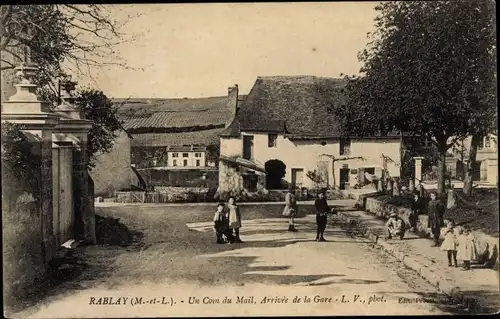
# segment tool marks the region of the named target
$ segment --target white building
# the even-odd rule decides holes
[[[473,180],[493,185],[498,184],[498,138],[496,134],[487,134],[479,144],[476,157],[476,163],[474,163]],[[468,137],[462,141],[457,142],[455,146],[450,149],[446,162],[447,169],[454,175],[458,177],[463,175],[471,144],[471,137]]]
[[[385,165],[390,175],[396,177],[400,175],[401,144],[399,135],[342,139],[339,130],[339,123],[328,110],[329,103],[337,103],[339,97],[338,90],[344,83],[337,79],[308,76],[282,76],[280,77],[259,77],[243,103],[237,109],[235,119],[221,135],[220,150],[221,158],[219,176],[219,187],[221,191],[230,190],[231,181],[236,174],[242,179],[240,184],[248,191],[256,190],[265,187],[265,163],[271,160],[280,160],[286,167],[284,180],[296,186],[310,188],[315,184],[306,174],[315,170],[323,179],[323,186],[344,189],[365,183],[365,173],[381,177]]]

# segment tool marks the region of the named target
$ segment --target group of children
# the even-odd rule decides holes
[[[477,254],[474,237],[469,226],[465,225],[462,227],[455,227],[455,224],[453,220],[448,220],[446,227],[441,230],[441,235],[445,238],[441,245],[440,249],[447,252],[448,262],[448,266],[453,266],[458,267],[457,259],[461,260],[463,261],[462,270],[470,270],[471,261],[477,260]]]
[[[217,244],[234,243],[243,243],[240,238],[239,231],[241,224],[241,217],[239,207],[235,203],[235,198],[230,196],[227,206],[223,203],[219,203],[217,206],[217,210],[214,216],[214,227],[216,234],[216,239]]]

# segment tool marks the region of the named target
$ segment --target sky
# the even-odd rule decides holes
[[[140,37],[132,43],[121,44],[116,49],[132,69],[110,66],[92,70],[92,79],[85,77],[78,78],[81,85],[96,87],[112,98],[171,98],[221,96],[227,95],[227,88],[235,84],[239,86],[241,94],[247,94],[258,76],[295,75],[309,75],[339,77],[341,73],[352,75],[358,73],[361,66],[357,59],[357,53],[366,47],[368,41],[367,33],[373,31],[376,2],[348,2],[312,3],[303,3],[146,4],[110,5],[109,9],[117,20],[123,20],[128,14],[141,13],[139,17],[132,19],[121,31],[129,34],[140,33]]]

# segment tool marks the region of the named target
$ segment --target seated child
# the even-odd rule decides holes
[[[387,220],[386,226],[388,230],[388,239],[392,239],[392,236],[397,236],[401,239],[405,238],[404,237],[405,232],[406,228],[405,222],[398,216],[397,212],[392,212],[388,221]]]
[[[217,211],[215,212],[214,219],[214,227],[216,234],[216,239],[217,244],[224,244],[225,242],[223,238],[223,234],[227,231],[227,225],[225,216],[224,211],[225,206],[222,202],[217,205]]]

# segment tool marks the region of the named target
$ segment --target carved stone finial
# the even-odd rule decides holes
[[[36,65],[26,62],[22,62],[19,66],[15,68],[16,76],[19,80],[18,84],[15,85],[17,92],[8,99],[11,101],[38,101],[38,98],[35,92],[37,85],[31,82],[32,78],[36,75],[37,68]]]

